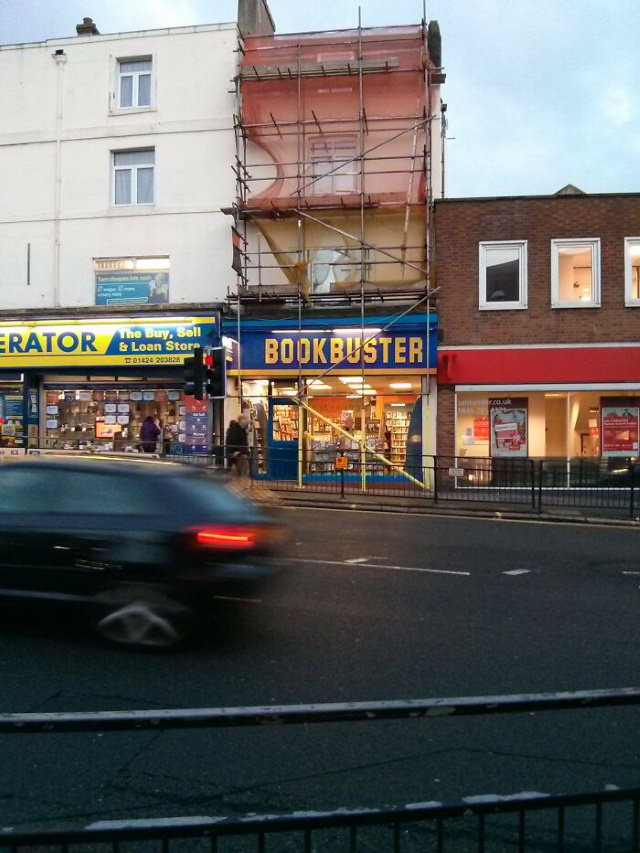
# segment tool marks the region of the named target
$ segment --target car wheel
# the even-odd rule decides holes
[[[110,642],[125,646],[140,648],[169,648],[182,642],[192,632],[194,621],[193,612],[187,605],[162,594],[142,589],[116,590],[101,594],[96,600],[98,607],[93,619],[93,627],[100,637]]]

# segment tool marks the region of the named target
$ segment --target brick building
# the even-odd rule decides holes
[[[570,186],[552,196],[437,200],[435,222],[436,279],[441,336],[438,360],[438,453],[446,456],[556,458],[637,456],[640,398],[640,194],[587,195]]]

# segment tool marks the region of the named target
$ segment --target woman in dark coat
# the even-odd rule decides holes
[[[245,476],[248,472],[249,452],[247,426],[248,426],[248,416],[244,414],[239,415],[238,420],[231,420],[225,436],[226,453],[229,465],[234,467],[238,476]]]
[[[159,435],[160,435],[160,429],[155,422],[152,416],[147,416],[141,426],[139,435],[141,447],[144,452],[151,453],[155,452]]]

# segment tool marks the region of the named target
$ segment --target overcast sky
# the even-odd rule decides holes
[[[426,0],[427,19],[438,19],[443,37],[443,61],[448,79],[441,92],[448,105],[447,196],[547,194],[571,182],[587,192],[640,192],[640,127],[639,74],[640,0]],[[11,44],[72,35],[83,16],[92,16],[102,33],[236,20],[236,0],[19,0],[0,0],[0,44]],[[278,33],[357,27],[360,6],[363,26],[419,23],[423,13],[423,0],[269,0]]]

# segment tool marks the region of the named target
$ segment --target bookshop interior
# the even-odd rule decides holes
[[[335,456],[342,453],[349,458],[348,470],[356,470],[361,456],[360,442],[401,468],[405,465],[410,418],[416,404],[421,398],[421,377],[365,374],[338,375],[332,374],[317,379],[305,378],[308,405],[322,418],[298,406],[290,397],[297,394],[297,381],[293,378],[243,380],[242,387],[243,406],[248,408],[251,420],[252,440],[259,474],[268,471],[268,453],[283,443],[301,442],[305,475],[327,474],[335,471]],[[385,473],[385,464],[370,456],[366,463],[370,473]],[[337,426],[351,435],[350,440]]]

